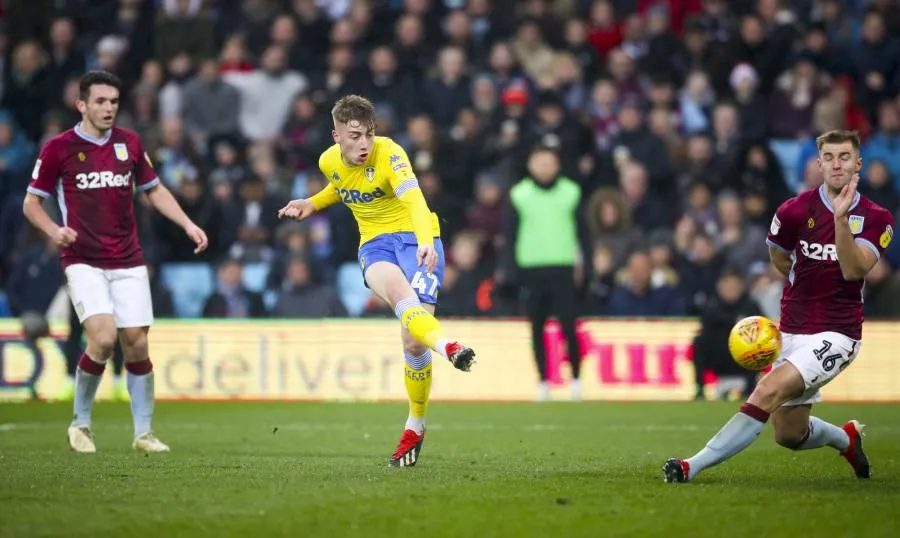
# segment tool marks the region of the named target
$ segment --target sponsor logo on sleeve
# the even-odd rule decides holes
[[[879,242],[882,248],[887,248],[891,242],[893,237],[893,231],[892,226],[889,224],[885,226],[885,231],[881,234]]]

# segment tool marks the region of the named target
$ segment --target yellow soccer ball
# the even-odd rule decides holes
[[[762,370],[769,366],[779,357],[781,349],[781,333],[776,323],[766,317],[758,316],[751,316],[738,321],[730,332],[728,341],[730,353],[737,364],[746,369],[756,371]]]

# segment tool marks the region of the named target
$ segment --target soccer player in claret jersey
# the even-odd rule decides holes
[[[812,404],[822,401],[819,390],[852,363],[860,350],[863,316],[862,296],[865,278],[893,238],[893,218],[891,214],[857,192],[861,163],[858,134],[848,131],[830,131],[817,138],[818,164],[824,175],[824,184],[818,189],[802,193],[782,204],[772,219],[767,241],[773,265],[787,277],[781,307],[782,354],[739,411],[696,455],[687,459],[669,459],[663,467],[666,482],[685,482],[694,479],[703,470],[721,463],[753,443],[771,415],[777,443],[792,450],[805,450],[828,446],[834,448],[850,464],[858,478],[870,478],[870,466],[862,444],[862,425],[854,419],[839,427],[810,415]]]
[[[22,211],[30,222],[58,243],[72,303],[87,336],[88,343],[76,369],[74,417],[68,429],[68,438],[71,450],[91,454],[96,448],[91,428],[91,412],[96,392],[107,362],[112,357],[117,337],[122,347],[134,424],[134,449],[146,452],[165,452],[170,448],[156,438],[151,429],[154,404],[154,379],[148,351],[148,334],[153,318],[149,280],[136,230],[133,201],[135,189],[145,193],[153,206],[165,216],[180,225],[195,244],[197,254],[207,248],[207,236],[184,213],[170,192],[160,182],[138,136],[133,132],[113,126],[119,106],[120,80],[112,74],[94,71],[84,75],[80,81],[77,106],[83,120],[73,128],[49,140],[42,149],[34,167]],[[56,224],[45,211],[41,203],[54,194],[61,210],[62,225]]]
[[[323,152],[318,167],[331,184],[310,198],[293,200],[278,212],[280,218],[304,219],[334,204],[343,202],[350,208],[359,226],[361,239],[358,257],[366,285],[379,297],[391,306],[401,322],[401,338],[405,354],[405,382],[409,400],[409,415],[398,446],[389,461],[390,466],[403,467],[416,465],[425,437],[425,416],[432,379],[432,349],[446,358],[460,371],[469,371],[474,361],[474,351],[445,337],[439,323],[433,315],[444,272],[445,259],[437,216],[429,211],[406,152],[390,138],[375,136],[375,112],[372,103],[363,97],[351,95],[340,99],[332,110],[335,144]]]

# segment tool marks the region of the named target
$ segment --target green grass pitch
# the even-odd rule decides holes
[[[858,481],[847,464],[830,448],[795,453],[775,446],[769,428],[749,450],[686,485],[664,484],[659,470],[666,457],[691,455],[736,411],[736,403],[637,404],[592,403],[518,404],[432,404],[429,431],[418,468],[389,469],[386,462],[399,436],[406,413],[405,404],[158,403],[155,430],[174,452],[146,457],[130,450],[131,426],[128,404],[97,403],[94,422],[99,454],[79,455],[68,452],[64,431],[72,409],[67,404],[0,404],[0,537],[157,537],[201,536],[382,537],[573,537],[879,537],[898,536],[900,495],[900,406],[821,404],[815,414],[838,424],[854,417],[869,425],[866,446],[873,464],[873,479]]]

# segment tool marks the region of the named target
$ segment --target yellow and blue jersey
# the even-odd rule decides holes
[[[330,185],[310,199],[318,211],[335,203],[344,203],[351,211],[359,226],[360,236],[359,262],[363,273],[374,263],[384,261],[399,266],[423,303],[434,304],[441,286],[445,262],[437,215],[429,210],[419,187],[418,182],[406,152],[389,137],[376,137],[371,153],[365,163],[355,166],[347,165],[342,158],[339,145],[335,144],[321,154],[319,161],[320,169]],[[434,246],[439,260],[434,273],[426,273],[423,267],[418,266],[416,252],[421,245]]]
[[[321,154],[318,167],[329,182],[333,195],[328,197],[322,207],[341,201],[350,209],[358,224],[361,238],[360,245],[380,235],[401,232],[414,233],[418,236],[439,237],[440,231],[437,215],[427,211],[427,205],[416,207],[419,202],[424,203],[413,168],[405,151],[391,139],[386,137],[376,137],[372,150],[366,162],[357,166],[347,165],[342,158],[339,145],[335,144]],[[416,212],[424,208],[429,220],[425,223]],[[321,210],[319,196],[312,198],[315,205]],[[420,241],[427,242],[426,238],[418,237]]]

